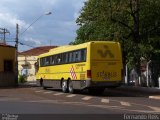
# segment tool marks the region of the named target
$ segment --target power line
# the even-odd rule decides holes
[[[20,32],[20,36],[22,36],[29,28],[41,18],[45,15],[51,15],[52,13],[53,12],[48,12],[46,13],[41,15],[30,24],[21,34]]]
[[[1,31],[0,32],[0,34],[3,34],[3,40],[5,44],[6,40],[5,42],[6,38],[6,35],[7,33],[10,34],[9,30],[8,30],[5,28],[0,28],[0,30],[3,30]]]

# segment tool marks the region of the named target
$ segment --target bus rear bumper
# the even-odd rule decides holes
[[[86,80],[86,83],[85,88],[96,87],[101,87],[108,88],[113,87],[117,87],[121,86],[121,81],[112,81],[114,82],[109,81],[103,82],[105,81],[98,81]]]

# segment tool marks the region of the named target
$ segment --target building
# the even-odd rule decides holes
[[[0,87],[12,87],[16,85],[16,71],[15,73],[16,69],[16,48],[12,46],[7,45],[3,43],[0,43]]]
[[[19,73],[20,75],[24,75],[26,76],[26,80],[29,81],[34,81],[36,80],[35,73],[36,75],[35,70],[35,64],[37,61],[37,57],[41,54],[49,51],[49,50],[54,48],[58,46],[41,46],[43,47],[38,47],[22,52],[18,54],[18,67]]]

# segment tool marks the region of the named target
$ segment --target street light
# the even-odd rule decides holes
[[[15,46],[16,50],[16,76],[15,81],[17,87],[18,85],[18,50],[19,36],[19,26],[20,25],[16,24],[16,37],[15,42],[16,42]],[[26,32],[29,28],[41,18],[46,15],[48,15],[52,14],[52,12],[48,12],[46,13],[41,15],[30,24],[20,35],[20,36]]]
[[[29,28],[41,18],[46,15],[51,15],[53,13],[51,12],[46,12],[46,13],[41,15],[30,24],[20,35],[24,34]]]

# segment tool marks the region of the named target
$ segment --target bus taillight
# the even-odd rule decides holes
[[[87,70],[87,78],[91,79],[91,70]]]

